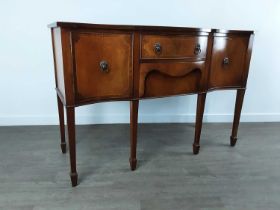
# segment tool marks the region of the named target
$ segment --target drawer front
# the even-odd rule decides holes
[[[216,36],[214,40],[211,65],[209,86],[210,88],[229,87],[237,87],[243,85],[243,75],[245,71],[245,58],[247,51],[249,37],[245,36],[220,37]]]
[[[192,93],[200,91],[203,84],[204,66],[205,65],[203,61],[198,62],[170,63],[145,63],[141,64],[140,69],[139,97],[146,97],[167,96],[172,95]]]
[[[76,97],[78,101],[81,101],[91,99],[100,99],[104,98],[108,99],[113,98],[126,98],[130,96],[132,92],[132,35],[130,34],[92,33],[79,33],[75,35],[74,50],[76,82]]]
[[[141,58],[153,59],[160,58],[164,59],[181,58],[181,59],[188,58],[205,58],[206,54],[207,42],[207,36],[198,36],[176,35],[142,35],[141,42]]]

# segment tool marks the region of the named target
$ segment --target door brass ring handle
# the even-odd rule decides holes
[[[154,46],[154,50],[156,54],[160,54],[162,50],[161,44],[159,43],[155,43]]]
[[[100,65],[100,71],[103,72],[107,73],[109,70],[109,66],[107,61],[103,60],[102,60],[99,65]]]
[[[229,58],[227,57],[226,56],[223,60],[223,65],[229,65]]]
[[[201,52],[201,48],[200,44],[198,44],[195,46],[194,53],[195,55],[199,55]]]

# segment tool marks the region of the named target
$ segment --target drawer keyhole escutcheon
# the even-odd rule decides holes
[[[154,46],[154,50],[156,54],[160,54],[162,52],[162,48],[160,43],[155,43]]]
[[[100,71],[105,73],[109,72],[109,66],[107,61],[103,60],[100,62]]]
[[[194,51],[194,52],[195,55],[199,55],[201,52],[201,48],[200,44],[196,44]]]
[[[226,56],[223,60],[223,65],[229,65],[229,58],[227,57]]]

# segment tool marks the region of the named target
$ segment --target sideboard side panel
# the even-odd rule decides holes
[[[59,28],[53,28],[51,32],[52,32],[52,41],[53,47],[54,65],[55,70],[56,88],[58,93],[61,99],[65,102],[65,89],[63,68],[63,57],[62,52],[61,33],[61,29]]]
[[[64,78],[65,90],[66,106],[71,107],[75,106],[75,98],[74,83],[73,64],[73,59],[72,52],[71,39],[72,33],[69,29],[63,28],[61,28],[61,41],[62,45],[63,61],[63,68]]]
[[[246,57],[245,60],[244,73],[242,78],[243,82],[243,86],[245,89],[247,82],[247,81],[250,65],[251,58],[253,45],[254,35],[255,34],[251,34],[249,40],[247,51]]]

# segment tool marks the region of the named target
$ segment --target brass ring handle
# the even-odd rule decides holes
[[[200,44],[196,44],[194,51],[194,52],[195,55],[199,55],[201,52],[201,48]]]
[[[229,65],[229,58],[227,57],[226,56],[223,60],[223,65]]]
[[[109,66],[107,61],[103,60],[102,60],[99,65],[100,65],[100,70],[101,72],[105,72],[105,73],[109,71]]]
[[[159,43],[155,43],[154,46],[154,50],[156,54],[160,54],[162,50],[161,44]]]

